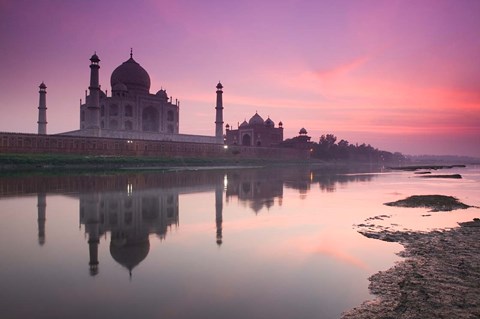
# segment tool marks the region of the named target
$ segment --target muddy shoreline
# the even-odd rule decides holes
[[[393,231],[378,227],[372,231],[371,225],[360,226],[359,232],[368,237],[402,244],[405,249],[399,255],[405,259],[388,270],[379,272],[369,278],[370,282],[369,289],[377,298],[366,302],[342,315],[342,319],[403,318],[480,318],[480,219],[476,218],[472,221],[459,224],[457,228],[427,232]]]

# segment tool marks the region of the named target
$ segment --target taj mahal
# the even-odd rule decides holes
[[[107,91],[102,91],[99,81],[100,59],[96,53],[90,57],[90,83],[84,99],[80,100],[79,117],[79,129],[58,134],[64,136],[73,136],[115,138],[134,140],[149,140],[214,144],[230,144],[234,145],[274,147],[279,145],[283,140],[283,125],[281,121],[276,128],[274,122],[268,117],[266,121],[256,112],[249,121],[245,121],[235,129],[228,124],[223,128],[223,86],[219,81],[216,87],[215,126],[215,136],[209,136],[182,134],[179,132],[180,102],[167,94],[167,90],[162,88],[154,94],[150,92],[151,81],[148,72],[134,59],[132,49],[129,59],[117,67],[112,73],[110,79],[111,95],[107,97]],[[46,134],[46,86],[43,82],[40,86],[40,96],[38,130],[38,134]]]
[[[150,87],[151,83],[149,73],[132,57],[134,52],[130,51],[130,58],[115,69],[110,76],[111,96],[107,96],[107,92],[100,89],[99,76],[100,60],[96,52],[90,59],[90,84],[84,100],[80,102],[80,126],[79,130],[61,133],[63,135],[100,137],[130,139],[162,140],[167,141],[209,143],[223,143],[223,116],[222,85],[218,82],[217,89],[216,122],[216,136],[185,135],[179,133],[180,102],[168,96],[166,89],[161,89],[154,94],[150,93]]]
[[[284,124],[280,121],[276,123],[268,116],[265,120],[257,112],[234,127],[224,122],[223,86],[221,82],[217,82],[212,112],[212,135],[180,134],[180,101],[171,97],[163,87],[155,93],[151,93],[151,81],[148,73],[134,58],[131,50],[130,57],[113,70],[110,77],[111,92],[101,90],[100,79],[100,58],[95,52],[90,58],[90,76],[88,89],[78,108],[79,129],[61,133],[47,134],[47,85],[42,82],[39,87],[38,122],[38,134],[26,133],[0,132],[0,151],[4,153],[48,153],[111,156],[137,156],[191,158],[248,158],[283,159],[309,159],[310,140],[305,129],[301,129],[298,136],[285,143],[284,138]]]

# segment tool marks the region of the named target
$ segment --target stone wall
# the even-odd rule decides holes
[[[48,153],[90,155],[123,156],[177,157],[200,158],[239,158],[247,159],[252,158],[281,160],[286,159],[309,159],[309,151],[284,148],[238,146],[231,145],[226,148],[220,144],[147,140],[98,137],[91,137],[56,135],[44,135],[0,132],[0,153]]]
[[[183,142],[204,143],[217,144],[215,136],[192,135],[186,134],[175,134],[146,132],[126,131],[115,130],[101,129],[100,132],[100,136],[106,138],[126,139],[133,140],[140,140],[163,141]],[[92,134],[89,130],[85,129],[83,130],[79,130],[68,132],[63,133],[57,135],[73,136],[77,136],[92,137]]]

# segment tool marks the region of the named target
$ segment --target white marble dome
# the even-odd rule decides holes
[[[123,83],[128,89],[128,91],[139,91],[143,93],[149,93],[150,87],[150,77],[146,70],[142,67],[131,56],[130,59],[123,63],[114,70],[111,76],[111,84],[112,88],[118,83]]]

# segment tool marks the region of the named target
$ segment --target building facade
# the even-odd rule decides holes
[[[155,94],[150,94],[150,79],[149,75],[144,68],[133,59],[132,53],[129,59],[116,68],[111,75],[110,81],[112,94],[109,98],[105,93],[101,91],[100,96],[100,128],[104,131],[108,130],[115,131],[125,131],[179,134],[179,104],[178,100],[174,102],[172,97],[169,98],[166,90],[162,89]],[[85,103],[80,106],[80,129],[86,129],[89,124],[86,116],[87,110],[92,101],[92,96],[90,94],[86,99]]]
[[[58,153],[102,155],[152,156],[176,157],[180,156],[201,157],[220,157],[289,159],[300,158],[308,158],[307,153],[287,150],[283,144],[283,125],[280,121],[277,128],[270,116],[265,120],[256,112],[247,123],[246,120],[235,129],[228,124],[224,135],[223,106],[223,85],[219,82],[216,87],[215,121],[214,136],[183,134],[179,133],[180,111],[180,102],[168,95],[166,90],[162,88],[154,94],[150,93],[150,75],[134,58],[131,50],[129,59],[117,67],[110,76],[111,94],[106,90],[102,91],[99,79],[100,69],[100,59],[96,53],[90,57],[90,80],[88,90],[85,91],[85,100],[80,100],[79,115],[79,129],[63,133],[47,135],[46,85],[42,82],[39,87],[38,126],[38,134],[0,133],[0,151],[12,153]]]
[[[283,126],[282,122],[278,122],[278,127],[275,127],[275,123],[268,117],[265,121],[258,113],[255,113],[248,122],[246,120],[239,125],[237,129],[233,129],[228,123],[226,127],[225,144],[230,145],[254,146],[273,147],[278,146],[283,140]]]
[[[62,133],[62,135],[89,136],[131,139],[160,140],[169,141],[207,143],[217,144],[224,142],[215,136],[185,135],[179,133],[180,102],[167,94],[166,89],[162,88],[154,94],[150,92],[150,77],[147,71],[137,62],[132,58],[134,53],[130,52],[130,58],[115,69],[110,76],[111,96],[100,89],[99,76],[100,60],[96,53],[90,59],[90,84],[84,100],[80,100],[79,123],[80,129],[73,131]],[[223,106],[220,98],[216,106],[216,120],[223,118]],[[220,82],[217,86],[217,96],[222,92]]]

